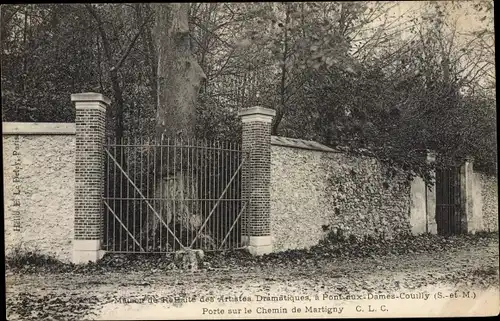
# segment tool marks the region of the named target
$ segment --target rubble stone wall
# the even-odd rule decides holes
[[[64,261],[70,261],[72,253],[74,209],[75,173],[75,145],[74,124],[48,126],[44,124],[44,128],[55,128],[55,134],[36,132],[37,126],[21,126],[17,123],[14,127],[4,122],[3,142],[4,198],[4,226],[5,248],[7,254],[15,249],[34,251],[49,255]],[[6,132],[5,127],[14,129]]]
[[[347,235],[352,234],[360,237],[367,235],[389,237],[401,232],[411,232],[410,220],[411,196],[409,176],[405,172],[392,170],[373,158],[337,152],[328,152],[273,145],[271,157],[271,228],[273,239],[273,251],[278,251],[297,248],[307,248],[315,245],[331,231],[340,229]]]
[[[483,173],[475,172],[476,175],[479,179],[479,183],[481,194],[481,198],[482,220],[483,220],[482,229],[485,231],[498,231],[498,181],[496,176],[487,175]]]

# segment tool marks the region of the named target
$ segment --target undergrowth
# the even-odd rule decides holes
[[[23,246],[18,246],[14,248],[6,255],[5,260],[6,268],[13,270],[17,270],[26,268],[31,267],[39,267],[37,268],[48,266],[62,266],[67,265],[52,256],[45,254],[41,253],[40,249],[28,249]]]
[[[239,250],[220,252],[206,252],[202,269],[219,268],[231,268],[274,265],[289,266],[321,264],[324,260],[358,258],[371,258],[398,255],[408,255],[457,250],[475,245],[486,246],[493,240],[498,240],[498,233],[488,232],[481,232],[474,235],[460,235],[448,237],[426,234],[415,236],[408,234],[400,235],[392,239],[369,236],[364,237],[344,236],[340,233],[331,233],[316,245],[308,249],[295,249],[259,256],[254,256],[243,250]],[[64,263],[51,256],[42,253],[38,250],[24,250],[19,248],[13,250],[6,257],[6,269],[11,272],[20,273],[103,273],[113,271],[165,271],[177,269],[173,263],[173,255],[167,254],[119,254],[107,253],[99,262],[77,265],[70,263]]]

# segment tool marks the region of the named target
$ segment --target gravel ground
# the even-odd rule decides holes
[[[345,300],[347,295],[365,299],[359,307],[366,314],[370,308],[366,303],[375,302],[379,310],[384,300],[366,302],[369,294],[400,295],[408,293],[450,294],[456,290],[470,291],[479,297],[474,300],[463,300],[453,304],[455,308],[446,310],[443,306],[443,301],[422,299],[394,301],[387,303],[393,313],[417,315],[421,312],[427,315],[431,310],[439,315],[469,313],[477,314],[479,309],[486,314],[497,314],[499,305],[499,261],[498,238],[491,237],[466,247],[450,245],[446,248],[426,253],[387,254],[382,256],[370,255],[364,257],[316,258],[313,263],[294,257],[288,264],[255,262],[242,264],[234,263],[194,272],[168,270],[149,264],[142,269],[133,268],[127,269],[126,263],[114,268],[49,272],[35,269],[27,273],[6,269],[6,280],[7,318],[11,320],[24,320],[139,319],[212,318],[324,317],[332,317],[329,313],[343,316],[370,316],[365,314],[356,315],[358,303],[352,300]],[[257,294],[263,296],[291,295],[296,301],[271,302],[257,301]],[[251,302],[216,303],[222,295],[234,301],[249,297]],[[291,312],[293,306],[302,308],[302,314]],[[342,298],[330,299],[328,294],[343,294]],[[478,304],[485,304],[494,310],[479,308]],[[320,301],[315,301],[315,294],[320,295]],[[410,302],[412,308],[405,307],[406,302]],[[230,314],[232,307],[238,315]],[[215,303],[202,302],[213,299]],[[303,315],[304,309],[308,309],[307,315]],[[253,309],[252,314],[244,309]],[[224,315],[216,314],[224,310]],[[456,310],[461,307],[466,310]]]

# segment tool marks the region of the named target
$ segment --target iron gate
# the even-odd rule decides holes
[[[438,167],[436,170],[436,217],[438,234],[447,236],[455,234],[460,234],[462,231],[461,187],[460,166],[448,166],[446,167]]]
[[[187,248],[195,248],[209,251],[241,248],[241,217],[247,205],[241,196],[241,171],[244,161],[240,145],[228,142],[188,141],[166,139],[161,141],[136,139],[117,142],[108,141],[104,148],[105,166],[105,191],[103,199],[104,217],[103,249],[110,252],[168,253]]]

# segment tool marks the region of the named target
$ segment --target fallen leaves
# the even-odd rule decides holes
[[[84,297],[56,297],[54,294],[41,296],[27,292],[22,292],[15,296],[6,296],[7,315],[15,319],[19,319],[23,320],[30,319],[58,320],[63,319],[82,319],[86,316],[88,311],[96,307],[99,302],[96,296]]]
[[[199,271],[190,273],[177,269],[173,263],[173,257],[168,255],[106,255],[99,263],[80,266],[59,263],[49,264],[44,259],[42,265],[32,258],[27,262],[18,261],[20,265],[10,264],[7,270],[7,314],[11,320],[24,319],[79,319],[88,318],[88,314],[110,301],[117,290],[121,295],[136,295],[161,289],[171,289],[176,295],[184,291],[196,293],[203,291],[217,295],[230,289],[253,292],[264,291],[323,291],[334,289],[344,293],[392,291],[402,288],[415,289],[440,283],[451,284],[455,286],[472,286],[487,287],[498,283],[498,234],[464,235],[447,238],[434,235],[403,236],[390,240],[370,238],[341,240],[330,237],[313,248],[302,250],[293,250],[256,257],[244,251],[232,251],[216,253],[206,253],[205,259]]]
[[[255,257],[243,251],[234,251],[218,253],[207,253],[207,259],[215,266],[237,267],[278,265],[283,267],[314,266],[321,265],[324,260],[339,259],[366,258],[372,259],[377,263],[381,263],[386,256],[411,255],[417,255],[422,253],[445,252],[454,251],[476,245],[486,246],[494,239],[498,239],[498,235],[494,233],[485,233],[476,235],[463,235],[446,238],[438,235],[426,234],[417,236],[409,235],[401,235],[390,240],[367,237],[360,240],[356,238],[339,239],[332,236],[325,239],[316,246],[309,249],[299,250],[289,250],[277,253],[273,253],[259,257]]]

